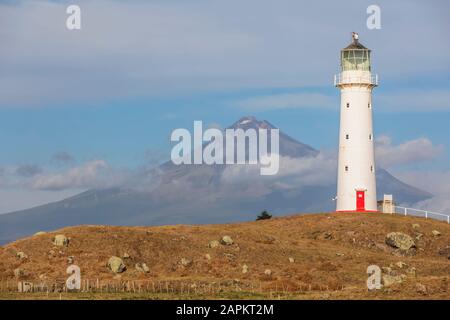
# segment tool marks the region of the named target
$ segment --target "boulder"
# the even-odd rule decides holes
[[[234,243],[232,238],[230,236],[226,235],[227,236],[223,236],[221,240],[221,244],[226,245],[232,245]]]
[[[432,230],[432,235],[436,237],[441,236],[441,233],[440,232],[436,230]]]
[[[192,265],[192,260],[184,258],[183,257],[180,261],[180,264],[184,267],[188,267]]]
[[[28,257],[24,252],[20,251],[16,253],[16,257],[21,260],[27,259]]]
[[[68,246],[69,244],[70,239],[66,237],[66,236],[62,234],[57,234],[53,239],[53,243],[55,246],[59,246],[63,247],[64,246]]]
[[[220,246],[220,242],[216,240],[213,240],[209,242],[208,247],[211,248],[215,248]]]
[[[249,269],[249,268],[245,263],[242,267],[242,273],[244,274],[248,273]]]
[[[386,274],[382,276],[383,284],[383,285],[387,287],[395,284],[399,284],[403,282],[405,280],[406,276],[404,275],[397,275],[395,276]]]
[[[398,268],[402,269],[400,268],[402,268],[406,266],[407,266],[407,264],[401,261],[400,261],[395,264]]]
[[[386,244],[394,248],[397,248],[403,251],[407,251],[412,248],[416,246],[414,241],[413,238],[406,234],[399,232],[392,232],[388,234],[387,235],[385,239]]]
[[[147,263],[139,263],[135,264],[135,269],[140,272],[147,273],[151,272],[150,271],[150,268],[145,264]]]
[[[420,294],[425,295],[427,294],[427,287],[424,285],[420,283],[416,283],[416,292]]]
[[[117,273],[121,273],[125,271],[126,269],[126,267],[122,259],[116,256],[112,256],[108,261],[107,266],[112,272]]]
[[[291,257],[289,257],[289,261],[290,263],[294,263],[295,261],[295,259]]]

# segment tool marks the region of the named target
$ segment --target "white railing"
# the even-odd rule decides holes
[[[374,86],[378,86],[378,74],[372,75],[350,76],[344,76],[341,74],[337,74],[335,75],[334,76],[334,85],[336,86],[344,84],[369,84]]]
[[[394,210],[394,213],[399,214],[401,214],[405,216],[409,215],[410,216],[414,216],[425,217],[426,219],[430,218],[439,220],[448,221],[446,222],[450,224],[450,215],[435,212],[431,211],[418,209],[403,207],[397,206],[393,206]]]

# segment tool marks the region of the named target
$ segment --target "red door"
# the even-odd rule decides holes
[[[356,210],[359,211],[365,211],[365,191],[356,191]]]

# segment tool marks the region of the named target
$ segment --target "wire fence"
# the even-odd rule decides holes
[[[102,280],[98,279],[90,280],[86,279],[81,281],[81,286],[79,290],[68,290],[64,281],[41,282],[25,281],[19,281],[15,279],[8,279],[4,280],[0,280],[0,293],[10,293],[14,292],[31,293],[76,292],[87,293],[117,293],[152,294],[168,294],[181,295],[185,294],[189,295],[193,294],[198,295],[214,295],[222,293],[238,293],[242,292],[255,293],[266,293],[275,294],[279,293],[288,294],[299,294],[314,291],[322,292],[333,291],[340,291],[346,288],[342,285],[300,284],[290,284],[274,282],[260,281],[244,282],[232,280],[223,282],[189,281],[164,281],[142,280],[118,281]]]
[[[417,209],[398,206],[393,206],[394,210],[393,214],[394,213],[399,214],[406,216],[411,216],[424,217],[427,219],[429,218],[438,220],[445,221],[450,224],[450,215],[435,212],[426,210]]]

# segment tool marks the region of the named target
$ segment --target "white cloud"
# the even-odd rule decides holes
[[[432,160],[441,154],[443,150],[443,146],[435,146],[428,138],[420,138],[407,141],[398,145],[393,145],[390,137],[384,135],[377,138],[376,143],[376,155],[377,165],[378,165],[384,168],[389,168],[393,166],[409,164]]]
[[[31,189],[44,190],[49,190],[80,189],[86,189],[98,187],[105,188],[118,185],[123,182],[124,176],[119,172],[115,171],[103,160],[94,160],[77,167],[73,167],[61,173],[45,173],[36,175],[30,180],[27,183]]]
[[[261,111],[265,110],[278,109],[303,108],[332,108],[338,106],[338,100],[334,97],[318,93],[297,93],[295,94],[281,94],[264,96],[245,99],[235,103],[236,107],[252,110],[256,110]]]
[[[375,32],[365,29],[367,3],[354,0],[345,3],[324,1],[306,2],[289,0],[279,1],[238,0],[220,1],[145,1],[77,0],[82,10],[82,31],[68,31],[65,27],[67,2],[27,0],[8,5],[0,4],[0,38],[2,42],[0,53],[0,106],[29,106],[84,102],[92,103],[127,97],[181,94],[185,92],[250,88],[315,86],[331,86],[333,73],[339,68],[339,50],[349,42],[349,31],[359,30],[362,42],[373,50],[374,70],[387,79],[403,79],[433,73],[448,73],[450,64],[450,42],[445,41],[450,22],[446,16],[448,5],[445,1],[436,7],[422,2],[380,1],[383,17],[395,17],[395,19],[383,18],[381,30]],[[303,102],[285,101],[289,107]]]

